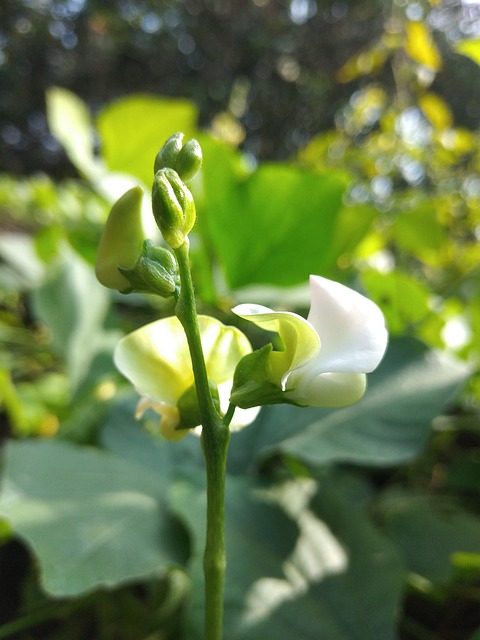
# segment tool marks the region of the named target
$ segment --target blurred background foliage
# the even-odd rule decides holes
[[[12,441],[5,462],[0,559],[0,638],[89,638],[154,640],[198,637],[200,600],[198,550],[201,546],[198,453],[193,445],[179,446],[176,453],[146,434],[155,430],[150,417],[142,433],[129,417],[133,405],[111,363],[112,348],[121,334],[172,310],[171,303],[144,296],[112,296],[96,283],[92,268],[99,236],[111,203],[134,181],[150,185],[153,157],[164,140],[177,129],[201,139],[205,157],[202,179],[192,185],[200,213],[193,238],[192,255],[201,310],[233,323],[230,308],[238,300],[308,311],[307,275],[312,272],[340,280],[366,293],[384,309],[393,344],[365,399],[350,411],[290,413],[285,407],[268,409],[231,443],[230,482],[233,582],[226,640],[254,640],[265,637],[343,640],[478,640],[480,632],[480,431],[478,358],[480,353],[480,3],[472,1],[277,0],[161,0],[3,0],[0,8],[0,433]],[[321,520],[353,562],[343,578],[308,554],[311,546],[334,560],[341,557],[317,530]],[[259,576],[269,576],[262,597],[270,614],[253,609],[242,622],[238,616]],[[84,533],[104,535],[105,549],[89,551],[82,566],[70,561],[83,552]],[[148,534],[157,525],[168,538],[173,526],[177,544],[162,546]],[[291,571],[304,579],[285,597]],[[128,489],[142,495],[139,504],[127,502],[122,492]],[[344,616],[345,600],[362,604]],[[120,523],[121,537],[112,536],[111,522]],[[190,592],[181,565],[194,578]],[[253,332],[251,342],[262,345],[263,336]],[[86,470],[64,481],[69,469]],[[128,535],[121,522],[137,522]]]

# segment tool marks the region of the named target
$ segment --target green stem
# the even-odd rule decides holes
[[[202,435],[201,439],[206,468],[207,488],[207,528],[204,561],[205,587],[205,640],[222,640],[224,587],[226,560],[224,526],[225,482],[226,459],[230,435],[228,425],[224,423],[214,405],[210,390],[201,341],[189,260],[189,245],[187,241],[175,251],[179,267],[181,285],[176,307],[176,313],[185,331],[190,351],[198,401],[202,422]]]

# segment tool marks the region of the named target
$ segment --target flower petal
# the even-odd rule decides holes
[[[114,361],[117,368],[134,386],[139,394],[157,402],[161,402],[175,406],[178,399],[187,388],[193,384],[193,374],[188,346],[182,325],[176,317],[168,317],[146,325],[129,334],[119,341],[114,352]]]
[[[288,380],[288,388],[285,394],[289,399],[301,405],[320,407],[342,407],[355,403],[364,395],[366,388],[366,375],[362,373],[322,373],[314,377],[309,377],[305,367],[292,373]]]
[[[124,337],[117,345],[114,355],[115,364],[122,374],[130,380],[140,395],[145,396],[155,402],[175,407],[179,398],[194,383],[194,379],[188,345],[182,325],[176,317],[168,317],[146,325]],[[217,385],[230,382],[230,389],[235,368],[239,360],[253,349],[244,334],[235,327],[227,327],[217,320],[208,316],[198,316],[199,326],[208,375]]]
[[[239,361],[246,355],[252,351],[251,345],[247,337],[238,329],[232,326],[225,326],[219,321],[207,316],[198,316],[202,345],[207,371],[209,378],[219,385],[227,381],[231,383],[235,369]]]
[[[154,402],[144,396],[139,400],[134,417],[139,420],[147,409],[153,409],[161,417],[160,428],[161,435],[167,439],[173,441],[178,441],[182,439],[188,434],[188,430],[184,429],[180,430],[176,429],[180,421],[179,411],[176,407],[162,402]]]
[[[278,333],[283,343],[284,351],[273,351],[270,355],[270,365],[273,381],[284,388],[287,377],[290,372],[302,366],[316,356],[320,348],[320,339],[314,328],[307,320],[292,312],[274,311],[264,306],[253,304],[242,304],[235,307],[232,311],[241,317],[252,322],[264,330]]]
[[[311,296],[311,308],[307,318],[320,336],[321,349],[315,359],[309,365],[317,374],[327,372],[344,372],[367,373],[373,371],[378,365],[385,353],[388,337],[383,314],[376,304],[357,292],[339,283],[317,276],[310,276]]]

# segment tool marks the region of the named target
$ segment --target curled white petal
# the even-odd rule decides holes
[[[388,335],[383,314],[377,305],[359,293],[341,284],[319,276],[310,276],[311,306],[307,320],[293,313],[273,310],[259,305],[242,304],[234,308],[234,312],[264,329],[277,332],[281,337],[284,349],[270,353],[269,371],[272,383],[279,384],[289,400],[304,405],[324,407],[338,407],[353,404],[363,396],[366,386],[366,375],[378,366],[386,350]]]
[[[311,306],[308,319],[321,338],[321,349],[314,361],[310,362],[317,373],[328,372],[357,372],[369,373],[378,366],[386,350],[388,335],[383,314],[376,304],[361,294],[341,284],[319,276],[310,276]]]

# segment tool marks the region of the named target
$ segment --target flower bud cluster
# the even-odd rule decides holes
[[[152,192],[152,207],[155,220],[165,240],[172,248],[177,249],[184,243],[187,235],[194,226],[196,219],[196,210],[193,196],[176,171],[170,168],[162,168],[155,175]]]
[[[175,170],[182,181],[188,181],[195,175],[200,168],[202,163],[202,151],[198,142],[194,138],[183,144],[184,133],[174,133],[166,142],[155,158],[154,167],[154,175],[161,169],[169,168]]]
[[[152,191],[152,209],[157,224],[165,240],[172,248],[177,249],[185,242],[186,237],[193,227],[196,220],[196,211],[193,197],[185,182],[193,177],[200,168],[202,161],[202,151],[197,141],[192,139],[183,145],[184,134],[176,133],[169,138],[157,155],[154,164],[154,179]]]

